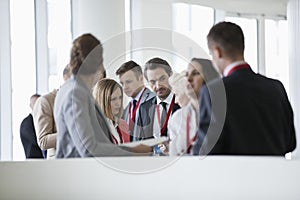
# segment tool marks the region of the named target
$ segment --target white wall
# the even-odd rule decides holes
[[[104,48],[104,62],[107,72],[110,76],[114,78],[115,71],[125,60],[126,42],[126,38],[124,33],[125,29],[125,0],[115,0],[111,1],[103,0],[72,0],[72,17],[73,35],[74,39],[84,33],[91,33],[97,37],[102,43]]]

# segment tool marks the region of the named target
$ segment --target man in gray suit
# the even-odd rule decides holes
[[[72,74],[71,78],[61,87],[56,96],[54,107],[54,115],[58,133],[57,136],[57,147],[56,158],[86,157],[99,156],[114,156],[137,155],[135,153],[148,153],[152,151],[152,148],[142,145],[131,148],[120,147],[113,144],[109,128],[105,118],[98,108],[92,95],[91,90],[98,80],[103,77],[104,72],[103,59],[103,50],[100,41],[91,34],[85,34],[75,39],[71,50],[70,67]]]
[[[146,102],[155,96],[155,94],[145,87],[144,82],[142,69],[140,65],[139,65],[135,62],[131,60],[122,64],[116,72],[116,75],[120,77],[119,78],[121,84],[126,95],[132,99],[130,101],[124,110],[122,118],[129,124],[130,138],[131,141],[136,140],[133,137],[134,134],[133,131],[136,124],[136,119],[138,119],[138,112],[140,105]]]

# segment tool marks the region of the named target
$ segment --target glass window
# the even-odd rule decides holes
[[[206,54],[209,55],[209,51],[208,50],[206,37],[210,29],[213,25],[214,21],[214,11],[212,8],[196,5],[187,4],[183,3],[173,3],[173,30],[183,35],[192,40],[203,49]],[[179,71],[185,70],[187,66],[187,62],[190,60],[185,61],[178,57],[174,58],[176,69]],[[189,59],[196,57],[200,57],[194,52],[192,47],[186,47],[187,54],[184,55],[189,55]]]
[[[286,20],[265,20],[265,36],[266,62],[266,76],[276,79],[280,80],[284,85],[288,94],[289,91],[289,73],[288,50],[288,29]]]
[[[258,72],[257,57],[257,47],[258,49],[257,42],[257,21],[256,19],[252,19],[237,17],[226,17],[225,20],[228,21],[235,23],[241,27],[243,31],[245,39],[245,50],[244,55],[246,62],[248,62],[254,72]]]
[[[20,0],[11,0],[10,3],[11,25],[11,40],[12,44],[11,49],[12,91],[12,110],[13,142],[13,160],[24,160],[25,156],[20,137],[20,125],[22,121],[31,111],[29,104],[30,96],[34,94],[36,91],[35,47],[35,29],[34,6],[34,0],[18,1]]]
[[[70,50],[72,42],[71,25],[71,15],[70,0],[47,0],[48,10],[48,38],[49,60],[49,92],[56,88],[59,88],[63,81],[63,70],[68,63],[69,62]]]

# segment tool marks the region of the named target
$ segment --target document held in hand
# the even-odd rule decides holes
[[[134,147],[141,144],[149,146],[154,146],[168,141],[168,137],[164,136],[158,138],[154,138],[138,141],[127,143],[120,144],[119,146]]]

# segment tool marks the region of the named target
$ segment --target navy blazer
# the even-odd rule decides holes
[[[154,97],[148,101],[142,104],[141,104],[137,121],[137,125],[135,127],[134,134],[135,140],[141,140],[146,139],[153,138],[153,126],[155,110],[157,104],[157,100],[156,96]],[[180,106],[176,103],[174,103],[174,105],[172,109],[172,114],[179,109],[180,109]]]
[[[231,75],[215,81],[202,88],[200,96],[200,116],[199,129],[197,133],[197,140],[193,150],[193,154],[211,154],[244,155],[283,155],[294,150],[296,146],[296,140],[293,115],[293,112],[284,87],[281,82],[255,73],[249,68],[234,71]]]
[[[20,136],[24,150],[26,158],[44,158],[42,152],[42,151],[38,145],[37,141],[36,134],[34,126],[33,118],[31,114],[29,114],[22,122],[20,126]]]

